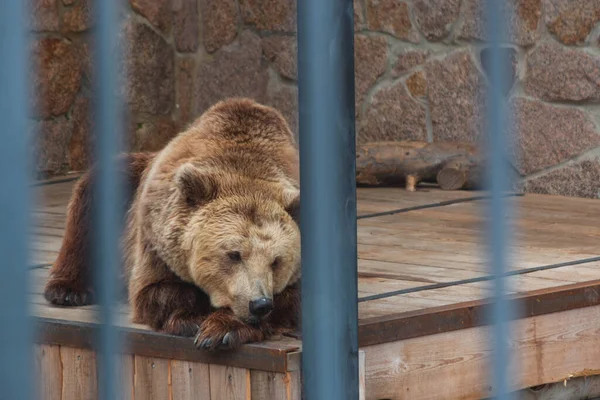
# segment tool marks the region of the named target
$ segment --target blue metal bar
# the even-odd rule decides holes
[[[29,189],[30,151],[27,132],[27,100],[26,73],[28,69],[27,60],[26,23],[25,14],[27,2],[21,1],[3,2],[0,17],[0,122],[2,120],[0,154],[0,183],[2,187],[0,194],[0,251],[2,267],[2,278],[0,282],[0,319],[3,325],[0,331],[0,383],[1,397],[9,399],[31,399],[33,394],[31,381],[33,362],[32,345],[33,335],[28,306],[28,253],[27,234],[29,223],[29,209],[31,202]]]
[[[118,297],[117,286],[118,271],[121,261],[119,250],[119,242],[123,216],[119,212],[119,201],[123,195],[122,177],[117,175],[115,156],[121,151],[120,147],[122,126],[120,112],[122,106],[118,95],[117,84],[120,56],[118,39],[119,25],[118,17],[120,1],[116,0],[95,1],[95,8],[97,20],[97,80],[94,87],[96,114],[96,144],[95,153],[98,170],[97,180],[94,189],[94,209],[93,222],[94,234],[93,259],[94,279],[100,306],[99,313],[100,329],[98,333],[99,364],[98,389],[99,399],[114,400],[119,392],[117,385],[117,358],[120,348],[118,333],[113,320],[117,314],[113,312]]]
[[[355,153],[355,113],[353,15],[353,0],[303,0],[298,2],[298,51],[301,189],[302,271],[302,330],[303,348],[302,367],[306,399],[347,400],[358,399],[357,274]]]
[[[510,321],[513,316],[506,299],[505,276],[509,234],[508,223],[510,210],[503,193],[510,189],[510,172],[505,161],[510,159],[508,152],[509,144],[507,132],[507,105],[502,93],[507,80],[507,61],[500,48],[500,43],[505,39],[506,23],[502,1],[486,1],[486,7],[490,48],[490,69],[489,73],[490,87],[487,106],[489,135],[486,140],[489,163],[487,170],[491,194],[491,203],[488,211],[490,216],[488,230],[491,270],[494,280],[494,302],[491,316],[494,322],[492,332],[493,357],[492,374],[492,392],[496,399],[503,400],[511,398],[507,373],[509,360]]]

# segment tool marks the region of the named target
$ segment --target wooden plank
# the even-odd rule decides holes
[[[117,376],[119,388],[119,400],[134,400],[134,395],[135,389],[134,390],[135,381],[134,383],[135,376],[134,355],[130,354],[123,354],[119,356],[119,361],[117,365]]]
[[[358,358],[359,360],[359,400],[365,400],[366,396],[365,392],[366,382],[366,377],[365,354],[364,350],[359,350]]]
[[[251,400],[251,379],[250,370],[242,368],[210,364],[210,380],[211,400]]]
[[[513,398],[521,400],[554,399],[562,400],[577,399],[593,399],[598,400],[600,397],[600,376],[595,375],[593,376],[586,376],[574,378],[561,382],[557,382],[520,390],[520,391],[513,393]]]
[[[90,400],[97,399],[97,383],[96,356],[94,351],[78,348],[68,347],[62,346],[60,350],[61,359],[63,370],[62,374],[63,380],[61,400]]]
[[[207,364],[176,360],[171,360],[171,374],[172,400],[183,400],[210,399],[210,376],[209,365]]]
[[[145,357],[135,355],[134,359],[135,371],[134,389],[136,399],[153,400],[162,400],[169,399],[170,394],[169,379],[169,371],[170,369],[169,360],[165,359]]]
[[[488,370],[491,354],[490,335],[489,327],[479,327],[364,347],[366,362],[366,399],[401,399],[408,398],[412,400],[429,399],[474,399],[487,398],[491,395]],[[551,382],[560,382],[567,378],[600,373],[600,350],[597,333],[600,329],[600,305],[534,317],[513,322],[512,329],[509,380],[512,391]]]
[[[264,371],[253,370],[251,373],[251,396],[252,400],[290,400],[289,383],[289,378],[286,374],[266,372]]]
[[[288,388],[289,392],[288,396],[290,400],[303,400],[302,391],[302,375],[300,370],[296,370],[288,373],[287,372],[287,376],[289,380]]]
[[[70,173],[66,175],[57,176],[46,179],[35,180],[31,185],[32,187],[41,188],[45,189],[53,186],[66,185],[73,185],[75,180],[82,176],[82,173],[78,172]]]
[[[36,377],[35,381],[37,381],[35,398],[42,400],[61,400],[63,379],[63,371],[59,346],[45,345],[35,345],[35,365]]]
[[[486,194],[480,191],[447,191],[432,187],[425,189],[421,189],[414,192],[408,192],[401,188],[393,187],[382,187],[378,188],[358,188],[357,193],[357,199],[359,204],[379,204],[381,207],[381,211],[399,209],[413,206],[430,204],[444,201],[462,199],[485,196]]]

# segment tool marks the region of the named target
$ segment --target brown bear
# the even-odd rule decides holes
[[[119,170],[126,174],[132,193],[131,199],[125,200],[126,218],[123,236],[124,277],[134,322],[148,325],[154,330],[181,336],[196,336],[196,346],[207,349],[237,348],[240,344],[264,340],[272,335],[299,328],[300,317],[299,158],[294,137],[281,114],[276,110],[247,99],[232,99],[216,103],[158,153],[132,153],[119,157]],[[45,288],[45,297],[50,303],[67,306],[79,306],[92,303],[94,291],[87,262],[91,245],[89,223],[92,204],[92,184],[95,171],[93,167],[77,182],[69,207],[64,241]]]

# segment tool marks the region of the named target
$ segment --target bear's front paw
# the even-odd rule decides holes
[[[47,283],[44,291],[44,295],[47,301],[54,305],[67,306],[84,306],[93,304],[93,292],[91,289],[79,286],[72,283],[60,280],[52,280]]]
[[[218,349],[229,350],[234,350],[246,343],[257,342],[265,340],[266,336],[262,329],[244,323],[231,314],[217,311],[206,318],[196,336],[194,343],[197,348],[208,350],[214,350]]]
[[[168,319],[162,326],[159,330],[165,333],[178,336],[188,337],[192,337],[197,334],[200,328],[202,317],[191,315],[186,315],[172,314]]]

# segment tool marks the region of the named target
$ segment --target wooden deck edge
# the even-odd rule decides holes
[[[192,339],[137,329],[119,327],[120,340],[123,345],[123,353],[143,356],[220,365],[271,372],[284,373],[300,368],[300,358],[298,350],[300,346],[290,339],[290,343],[279,347],[273,346],[273,342],[252,344],[243,346],[238,350],[233,352],[220,351],[212,352],[195,349]],[[95,340],[98,324],[69,321],[37,317],[32,317],[36,334],[35,340],[36,344],[58,345],[86,349],[95,349]]]
[[[422,337],[364,347],[366,358],[366,390],[367,400],[401,398],[396,396],[405,393],[412,400],[491,399],[493,395],[491,377],[493,363],[492,328],[488,325]],[[507,390],[515,391],[560,381],[564,392],[554,392],[555,398],[550,393],[538,394],[539,398],[550,398],[573,399],[590,394],[585,392],[576,394],[573,387],[569,387],[569,380],[574,377],[596,375],[600,370],[600,338],[597,333],[600,328],[600,304],[556,313],[541,315],[514,320],[509,327],[510,346],[507,350]]]
[[[415,311],[370,318],[359,321],[359,346],[361,347],[441,333],[481,326],[489,324],[488,315],[490,315],[492,299],[484,299]],[[515,319],[520,319],[586,307],[600,305],[600,280],[585,282],[538,290],[509,297],[509,304],[516,313]]]

